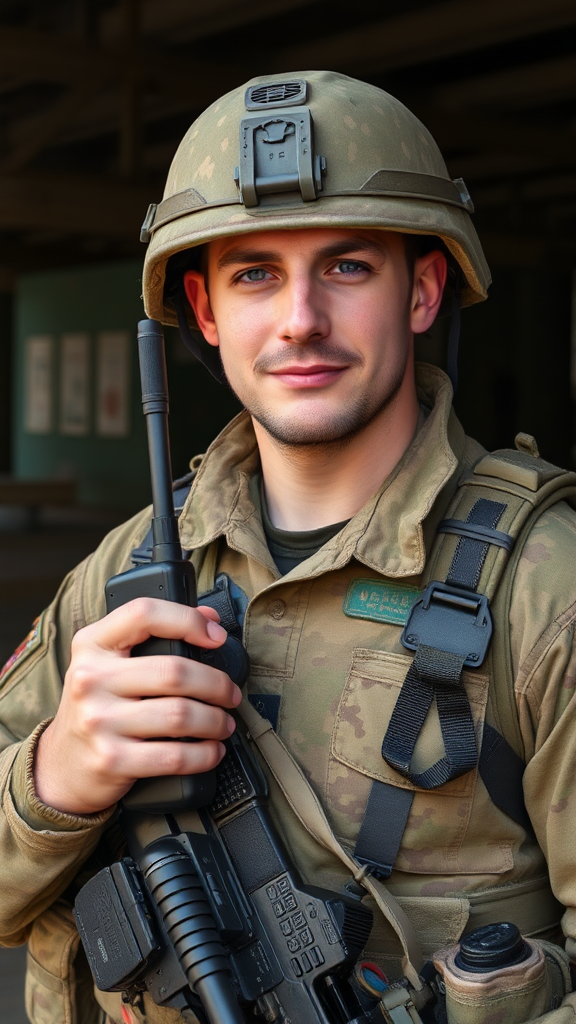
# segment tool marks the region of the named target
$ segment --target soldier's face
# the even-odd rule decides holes
[[[270,435],[283,444],[302,445],[340,442],[355,435],[392,404],[412,373],[413,332],[426,331],[435,317],[441,297],[446,268],[444,257],[439,252],[417,259],[413,274],[407,263],[402,236],[391,232],[339,229],[262,232],[214,241],[208,245],[207,277],[192,271],[185,274],[185,288],[207,342],[219,346],[228,381],[245,407]]]

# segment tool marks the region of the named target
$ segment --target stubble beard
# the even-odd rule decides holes
[[[382,390],[368,384],[362,394],[350,400],[345,407],[335,411],[332,415],[321,420],[298,420],[297,416],[284,418],[274,415],[274,411],[258,401],[257,395],[247,396],[234,389],[235,393],[253,419],[258,423],[278,445],[286,449],[327,449],[338,450],[346,446],[387,409],[392,406],[404,381],[408,360],[408,350],[405,357],[394,364]],[[322,361],[322,352],[318,348],[318,358]]]

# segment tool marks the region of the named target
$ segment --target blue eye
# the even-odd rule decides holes
[[[366,269],[364,265],[358,261],[346,260],[338,263],[337,267],[340,273],[345,275],[354,274],[364,271]]]
[[[243,279],[252,282],[260,282],[266,280],[268,273],[265,269],[261,268],[254,268],[245,272],[242,276]]]

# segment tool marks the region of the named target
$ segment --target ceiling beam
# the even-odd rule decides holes
[[[61,174],[29,173],[16,175],[0,174],[0,193],[3,199],[0,209],[0,229],[56,229],[76,235],[91,234],[102,236],[137,239],[149,203],[153,198],[150,187],[138,186],[109,179],[79,175],[66,176]]]
[[[34,159],[45,147],[49,145],[60,129],[85,107],[86,102],[91,98],[94,87],[91,83],[80,86],[64,94],[50,109],[34,119],[35,123],[33,131],[27,130],[22,132],[20,141],[5,160],[0,162],[0,173],[11,173],[20,170]]]
[[[173,0],[169,3],[160,3],[156,0],[143,0],[141,14],[142,35],[178,42],[205,38],[215,34],[219,34],[260,21],[266,16],[266,10],[257,4],[242,4],[235,0],[210,0],[199,16],[191,17],[190,0]],[[106,43],[117,41],[122,33],[121,16],[118,6],[103,13],[100,22],[100,37]],[[269,12],[275,16],[307,6],[312,0],[275,0]]]
[[[467,117],[447,117],[445,111],[426,99],[423,104],[414,97],[414,102],[409,105],[416,115],[430,131],[443,153],[449,153],[452,149],[459,153],[488,155],[507,154],[531,160],[536,156],[552,164],[571,167],[576,161],[576,154],[567,143],[565,131],[556,126],[550,127],[540,122],[527,121],[519,122],[510,118],[503,118],[476,110]],[[457,175],[459,170],[452,168],[452,172]],[[435,93],[430,98],[435,100]]]
[[[447,110],[455,110],[472,106],[504,106],[508,109],[517,109],[528,106],[532,108],[576,96],[576,78],[573,54],[565,57],[557,57],[552,60],[543,61],[455,81],[432,90],[429,98],[434,104]]]
[[[492,268],[509,266],[514,268],[548,266],[552,257],[555,267],[570,267],[576,253],[576,247],[573,239],[561,239],[554,233],[506,229],[497,231],[484,228],[480,233],[482,245],[489,264]]]
[[[509,205],[513,201],[521,204],[548,203],[567,199],[572,201],[576,196],[576,180],[573,175],[560,175],[554,174],[530,179],[504,183],[499,182],[489,185],[483,185],[474,191],[478,210]]]
[[[459,0],[445,0],[403,15],[385,18],[356,28],[347,27],[341,32],[326,35],[321,39],[273,50],[271,54],[276,69],[316,67],[320,50],[323,66],[341,69],[357,69],[364,73],[385,72],[482,49],[514,40],[560,29],[576,22],[576,6],[572,0],[550,0],[545,4],[539,0],[485,0],[481,3],[463,3]]]
[[[76,85],[90,81],[105,88],[127,78],[146,88],[151,88],[161,93],[186,95],[193,99],[198,110],[245,78],[245,67],[216,59],[188,61],[164,51],[146,54],[128,49],[103,49],[84,41],[54,32],[41,32],[3,25],[0,34],[0,65],[3,75],[21,75],[25,69],[28,82],[67,82]]]

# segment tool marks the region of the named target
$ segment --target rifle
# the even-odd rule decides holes
[[[216,770],[198,775],[139,780],[123,800],[119,818],[129,855],[96,874],[80,891],[73,911],[97,987],[105,991],[122,991],[133,1001],[146,989],[157,1004],[179,1009],[185,1020],[195,1014],[205,1024],[242,1024],[253,1018],[273,1024],[382,1024],[379,1000],[367,995],[354,978],[353,967],[372,930],[372,912],[360,902],[364,891],[353,881],[340,893],[303,883],[269,815],[266,780],[247,744],[235,733],[226,743],[226,755]],[[153,561],[110,579],[106,586],[107,611],[139,596],[152,596],[193,606],[197,604],[194,566],[182,557],[173,502],[168,437],[168,392],[162,327],[153,320],[139,323],[138,338],[144,412],[147,422],[153,497]],[[250,663],[241,644],[230,636],[222,648],[207,653],[179,641],[152,638],[132,650],[132,656],[169,653],[208,661],[225,671],[239,684],[245,681]]]

